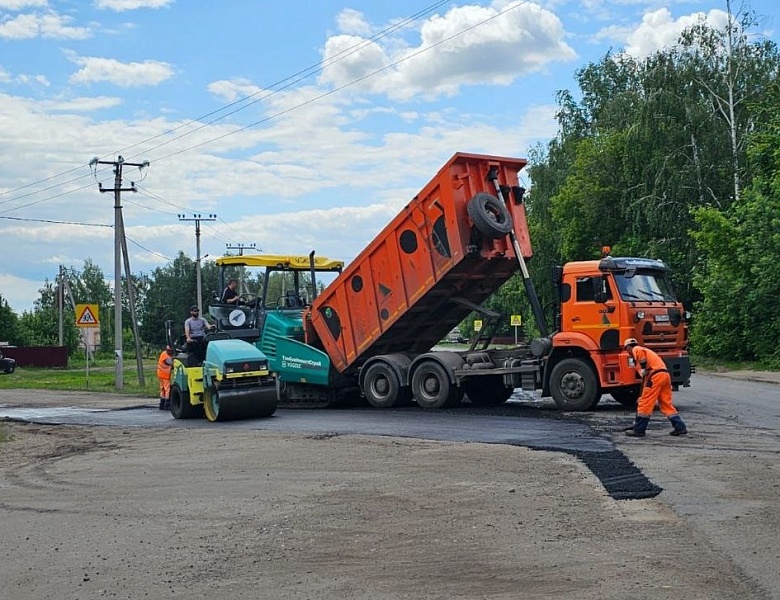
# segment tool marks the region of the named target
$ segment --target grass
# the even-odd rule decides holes
[[[41,389],[100,392],[133,395],[156,398],[158,393],[158,387],[156,373],[156,362],[144,361],[143,368],[145,387],[139,385],[135,358],[125,358],[123,365],[123,390],[117,391],[115,385],[115,364],[113,359],[103,359],[90,363],[88,373],[84,361],[71,360],[67,368],[30,367],[18,367],[13,374],[0,374],[0,389]]]
[[[777,367],[769,364],[758,362],[741,362],[725,360],[716,358],[693,355],[691,357],[691,363],[703,372],[710,371],[719,372],[730,371],[754,370],[759,371],[778,371]]]

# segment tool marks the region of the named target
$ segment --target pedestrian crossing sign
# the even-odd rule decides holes
[[[99,304],[76,304],[76,327],[99,327]]]

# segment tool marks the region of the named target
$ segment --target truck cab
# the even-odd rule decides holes
[[[567,375],[570,386],[553,376],[557,364],[565,358],[576,359],[593,370],[599,389],[624,404],[634,404],[640,391],[635,371],[621,345],[625,339],[633,337],[660,355],[667,364],[674,388],[690,386],[691,367],[687,351],[688,337],[688,315],[677,298],[672,285],[668,266],[660,260],[642,258],[605,256],[601,260],[570,262],[558,270],[559,310],[556,316],[556,330],[552,337],[553,349],[547,368],[554,379],[550,384],[552,393],[565,394],[569,388],[573,403],[576,390],[586,388],[585,381],[587,374],[578,376],[572,368]]]

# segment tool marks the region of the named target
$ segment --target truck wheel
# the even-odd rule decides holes
[[[188,419],[200,417],[202,414],[202,407],[196,407],[191,404],[188,391],[182,390],[178,384],[172,384],[170,392],[170,409],[172,416],[176,419]]]
[[[386,364],[381,362],[378,362],[371,365],[365,373],[363,385],[363,392],[369,404],[372,406],[380,408],[387,408],[395,406],[399,399],[400,383],[395,372]]]
[[[14,373],[15,369],[15,365],[10,365],[12,366],[8,366],[5,370],[5,373],[10,374]]]
[[[636,386],[636,385],[618,389],[610,390],[610,395],[620,404],[628,408],[636,408],[638,399],[640,395],[640,386]]]
[[[469,202],[467,206],[467,211],[477,229],[481,234],[490,239],[494,239],[503,237],[510,233],[513,227],[511,216],[506,206],[496,197],[486,193],[477,193]]]
[[[550,387],[553,398],[560,410],[581,412],[593,409],[600,399],[596,375],[591,367],[581,359],[571,358],[560,361],[552,370],[550,381]]]
[[[505,386],[503,381],[503,377],[499,376],[494,377],[477,377],[463,382],[464,391],[473,405],[480,406],[495,406],[506,402],[512,394],[514,390]]]
[[[457,405],[462,397],[458,388],[451,383],[448,373],[439,363],[432,361],[425,361],[420,364],[414,372],[412,379],[412,393],[419,407],[427,409],[435,409]]]

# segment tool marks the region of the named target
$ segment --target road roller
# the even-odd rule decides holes
[[[269,417],[275,412],[278,403],[274,380],[269,371],[267,356],[253,345],[243,340],[221,338],[219,333],[206,336],[202,342],[174,347],[170,395],[170,411],[175,419],[185,419],[205,417],[210,421],[222,421]]]

